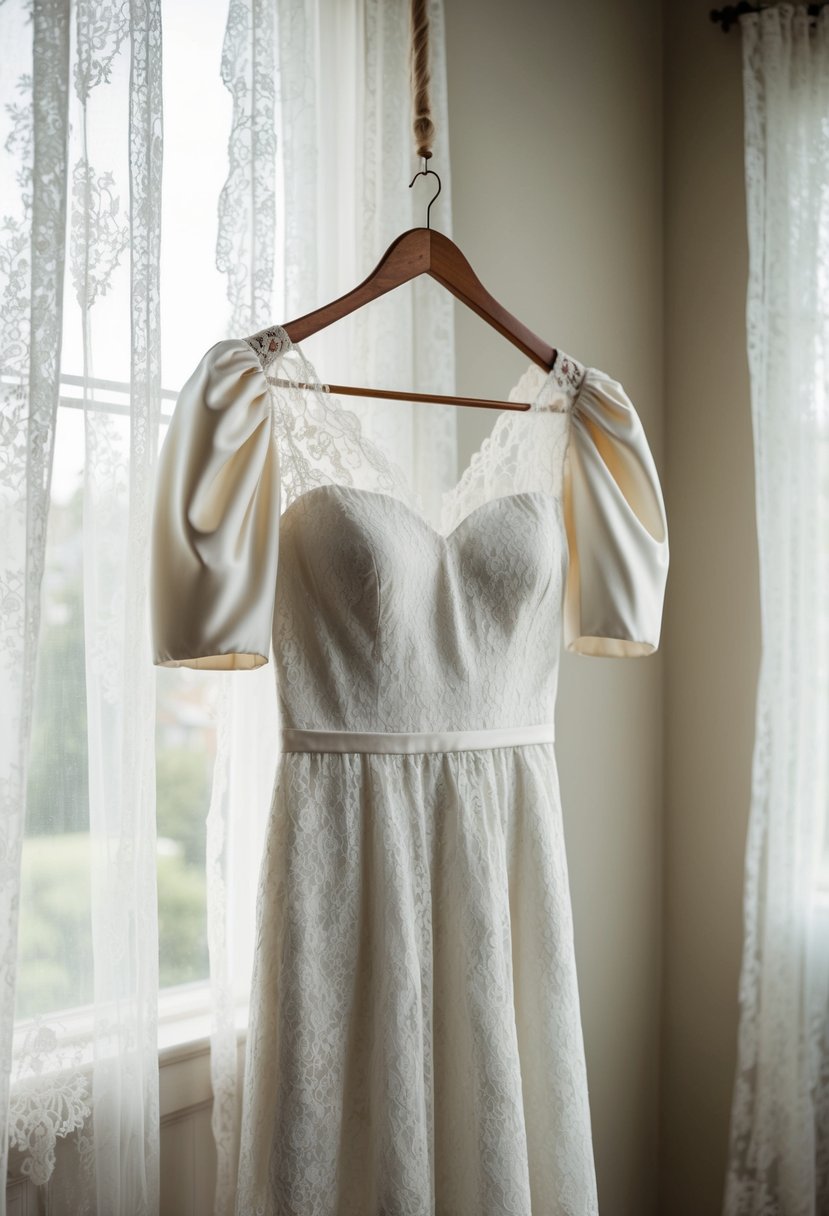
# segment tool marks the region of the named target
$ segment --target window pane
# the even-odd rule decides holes
[[[157,685],[157,722],[156,743],[157,771],[158,891],[160,966],[159,984],[164,987],[207,977],[205,831],[211,785],[214,750],[214,730],[206,693],[212,682],[201,673],[187,669],[159,669]]]
[[[28,780],[28,806],[22,857],[22,879],[16,1019],[55,1013],[93,1002],[89,837],[87,727],[84,637],[83,559],[83,491],[84,419],[82,410],[66,404],[59,409],[44,574],[41,627]],[[160,987],[207,979],[205,841],[215,744],[212,705],[213,683],[205,674],[184,669],[157,670],[157,860]]]
[[[61,409],[58,416],[50,513],[48,526],[28,782],[28,807],[22,858],[22,880],[16,1013],[19,1018],[87,1003],[92,1000],[88,792],[82,567],[83,419],[79,410]]]

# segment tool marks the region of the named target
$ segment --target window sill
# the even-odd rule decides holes
[[[182,1069],[190,1061],[204,1058],[198,1070],[201,1078],[197,1085],[202,1102],[209,1096],[209,1059],[213,1021],[209,983],[203,981],[161,990],[160,995],[157,1035],[159,1073],[179,1074],[177,1079],[161,1077],[162,1090],[167,1090],[168,1096],[162,1103],[162,1116],[169,1115],[180,1109],[179,1099],[170,1096],[181,1092]],[[92,1071],[93,1006],[84,1006],[15,1024],[15,1062],[12,1068],[12,1088],[17,1083],[26,1086],[27,1074],[20,1075],[19,1058],[28,1054],[27,1047],[43,1029],[56,1034],[54,1048],[48,1053],[42,1049],[34,1051],[30,1078],[36,1076],[39,1089],[50,1075],[56,1077],[69,1070]],[[246,1041],[248,1009],[246,1000],[237,1004],[234,1017],[238,1048]],[[188,1092],[184,1105],[191,1103],[194,1078],[190,1078],[185,1087]]]
[[[207,983],[198,986],[166,991],[160,997],[158,1037],[159,1081],[159,1104],[162,1123],[175,1122],[183,1113],[212,1104],[213,1095],[210,1068],[211,1035],[213,1018],[209,1004],[210,992]],[[235,1012],[237,1054],[243,1052],[247,1027],[247,1003],[238,1006]]]
[[[210,1006],[210,987],[205,982],[194,985],[184,985],[162,991],[159,996],[158,1051],[160,1068],[174,1062],[209,1053],[213,1021],[213,1016]],[[238,1043],[245,1042],[249,1007],[246,1001],[238,1003],[235,1012],[235,1025]]]

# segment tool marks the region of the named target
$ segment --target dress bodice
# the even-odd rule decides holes
[[[153,520],[152,577],[153,660],[157,664],[244,670],[260,666],[274,653],[283,726],[311,729],[377,731],[497,728],[552,720],[561,643],[580,654],[624,657],[651,653],[658,645],[668,561],[667,523],[656,466],[636,411],[619,381],[560,352],[548,372],[531,363],[509,397],[532,402],[528,412],[505,410],[444,501],[440,530],[427,521],[405,473],[364,434],[358,416],[333,398],[297,345],[278,325],[246,338],[222,340],[207,350],[181,391],[160,457]]]
[[[282,515],[273,641],[282,721],[285,726],[329,730],[388,731],[467,730],[552,722],[555,699],[566,546],[560,499],[549,493],[533,491],[488,500],[463,518],[445,537],[401,501],[388,495],[326,484],[301,496]]]

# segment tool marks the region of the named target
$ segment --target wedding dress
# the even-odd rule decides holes
[[[560,647],[590,655],[647,655],[658,646],[668,559],[667,525],[656,468],[637,413],[617,380],[560,352],[549,373],[531,363],[509,398],[533,401],[528,412],[503,411],[455,487],[444,495],[440,529],[428,521],[402,471],[364,434],[357,415],[325,392],[298,344],[278,325],[249,337],[219,341],[207,350],[181,391],[160,457],[153,532],[153,658],[159,665],[248,669],[274,658],[280,718],[279,759],[257,892],[257,930],[246,1050],[237,1214],[247,1216],[591,1216],[598,1208],[553,725]]]

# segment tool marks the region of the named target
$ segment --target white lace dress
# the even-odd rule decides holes
[[[267,662],[272,643],[281,722],[280,754],[258,890],[257,937],[247,1044],[237,1216],[590,1216],[598,1207],[553,728],[560,646],[593,655],[648,655],[658,644],[668,557],[666,521],[657,471],[636,413],[619,382],[560,353],[549,374],[532,363],[509,396],[534,402],[529,412],[504,411],[455,488],[445,495],[441,529],[427,521],[401,471],[361,431],[357,416],[321,390],[312,365],[278,325],[248,338],[219,341],[207,351],[183,388],[161,453],[153,538],[154,662],[245,670]]]

